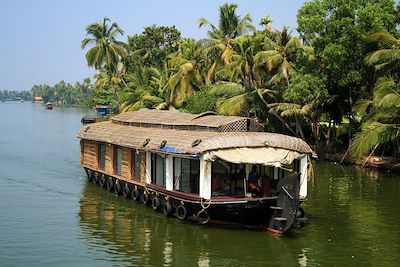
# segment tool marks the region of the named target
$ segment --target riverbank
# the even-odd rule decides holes
[[[318,154],[319,158],[324,160],[341,164],[347,164],[361,166],[367,168],[371,168],[380,170],[385,171],[391,171],[395,172],[400,173],[400,162],[393,157],[385,156],[366,156],[359,159],[355,159],[348,155],[344,156],[345,152],[340,153],[332,153],[330,154],[326,153],[322,153]]]

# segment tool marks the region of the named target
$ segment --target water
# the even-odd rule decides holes
[[[394,174],[363,170],[357,167],[315,163],[315,179],[310,181],[308,202],[302,207],[306,210],[308,220],[302,225],[298,224],[289,236],[280,236],[246,230],[205,227],[164,216],[138,203],[114,195],[86,181],[85,174],[79,164],[79,140],[74,136],[81,125],[80,120],[86,110],[56,107],[52,110],[45,110],[43,106],[31,103],[5,102],[0,105],[0,266],[396,266],[400,260],[400,207],[398,198],[400,190],[400,177]]]

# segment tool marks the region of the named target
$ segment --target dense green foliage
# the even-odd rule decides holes
[[[5,91],[0,91],[0,101],[15,101],[22,100],[26,101],[31,100],[32,96],[31,97],[31,92],[27,91],[13,91],[3,90]]]
[[[93,102],[94,93],[92,89],[92,84],[90,83],[90,79],[84,79],[82,83],[78,82],[72,85],[63,81],[61,81],[53,86],[45,85],[47,84],[39,85],[34,85],[30,91],[31,95],[31,99],[36,96],[41,96],[45,102],[51,101],[61,105],[78,105],[93,106]]]
[[[153,26],[144,28],[143,34],[128,36],[128,44],[116,40],[116,35],[124,33],[114,22],[108,27],[108,19],[89,25],[86,30],[90,38],[82,41],[82,47],[93,43],[87,54],[88,65],[98,69],[92,103],[116,103],[122,111],[136,110],[144,107],[162,109],[179,109],[189,112],[198,113],[210,110],[221,114],[251,116],[265,125],[266,130],[281,132],[294,135],[329,151],[346,150],[353,138],[352,149],[353,154],[359,156],[368,152],[379,144],[394,152],[399,151],[398,114],[399,48],[399,8],[393,0],[357,0],[353,1],[335,0],[313,0],[303,4],[297,15],[299,36],[293,36],[289,28],[273,29],[270,15],[264,16],[258,24],[262,26],[261,30],[256,29],[249,14],[242,16],[237,14],[237,4],[223,4],[219,10],[219,20],[216,25],[204,18],[199,18],[198,27],[208,27],[208,38],[197,40],[182,37],[176,27]]]

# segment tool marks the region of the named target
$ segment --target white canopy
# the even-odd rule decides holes
[[[256,147],[251,148],[245,147],[240,148],[224,149],[206,152],[203,156],[204,159],[213,161],[217,158],[229,162],[239,164],[243,163],[250,164],[262,164],[268,166],[281,167],[281,165],[291,164],[294,160],[300,158],[303,154],[293,151],[284,149],[268,147]]]

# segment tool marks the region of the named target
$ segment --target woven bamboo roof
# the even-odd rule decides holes
[[[132,118],[132,115],[122,114],[113,118],[112,121],[101,122],[82,127],[77,136],[82,139],[108,143],[125,147],[144,150],[157,151],[165,153],[197,155],[207,151],[222,149],[241,147],[266,147],[264,146],[286,149],[303,153],[312,153],[311,148],[303,140],[293,137],[280,134],[263,132],[242,132],[244,131],[230,132],[207,131],[197,130],[187,130],[168,128],[144,127],[132,126],[131,124],[121,123],[119,120]],[[211,120],[207,123],[220,126],[220,122],[224,123],[235,119],[227,117],[225,121],[217,115],[218,122],[211,122]],[[184,117],[196,120],[195,115],[185,114]],[[153,118],[149,118],[148,121],[156,122]],[[141,116],[133,118],[138,121]],[[159,110],[154,113],[162,114]],[[174,123],[171,119],[169,122]],[[182,118],[176,118],[183,120]]]
[[[112,118],[112,122],[117,123],[139,127],[185,130],[208,131],[230,132],[231,131],[263,131],[263,127],[257,122],[252,119],[246,117],[232,116],[224,116],[218,115],[212,112],[207,112],[200,114],[193,114],[185,113],[174,110],[151,110],[144,108],[137,111],[122,113]]]

